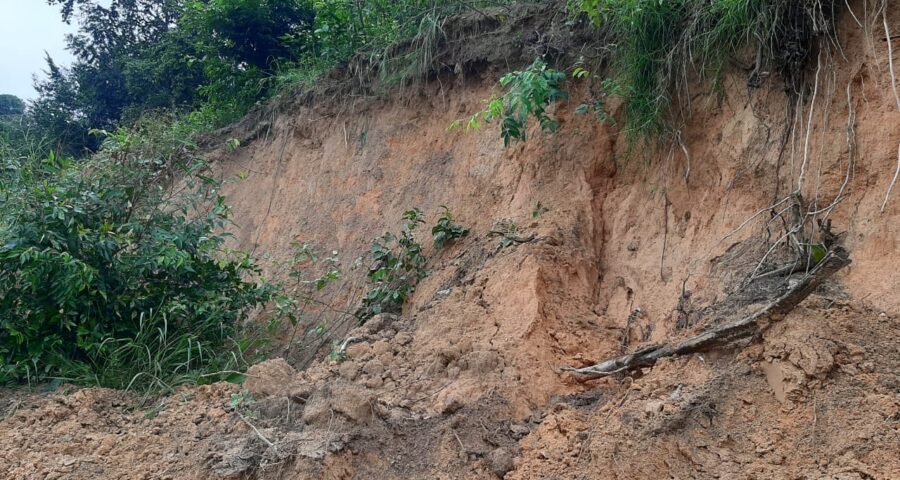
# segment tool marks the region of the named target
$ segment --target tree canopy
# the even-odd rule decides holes
[[[345,62],[362,49],[378,55],[387,45],[418,34],[425,24],[437,25],[436,19],[469,7],[504,2],[453,0],[442,2],[423,0],[46,0],[50,5],[59,7],[63,22],[77,22],[78,31],[67,37],[68,50],[75,56],[72,65],[65,68],[48,57],[43,75],[36,81],[37,99],[30,108],[29,125],[61,153],[80,154],[97,149],[99,142],[88,134],[90,129],[110,129],[131,124],[145,113],[157,110],[199,112],[207,126],[219,126],[230,121],[286,83],[282,78],[312,78],[331,66]],[[430,15],[432,23],[421,21]]]
[[[25,103],[19,98],[10,94],[0,94],[0,115],[21,115],[25,109]]]

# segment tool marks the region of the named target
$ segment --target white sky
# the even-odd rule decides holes
[[[68,66],[71,60],[71,55],[64,51],[66,33],[74,33],[76,27],[62,22],[58,6],[51,7],[43,0],[0,0],[0,94],[12,94],[24,99],[32,99],[37,95],[32,86],[32,74],[41,74],[45,68],[44,51],[47,51],[58,64]]]

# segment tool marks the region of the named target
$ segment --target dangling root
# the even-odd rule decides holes
[[[897,104],[898,110],[900,110],[900,94],[898,91],[893,61],[893,52],[891,44],[891,33],[889,29],[887,18],[887,6],[886,3],[882,6],[882,20],[887,42],[889,71],[890,73],[892,90]],[[886,207],[890,196],[900,174],[900,145],[898,145],[898,159],[897,168],[887,191],[883,202],[881,206],[880,212],[884,213]]]

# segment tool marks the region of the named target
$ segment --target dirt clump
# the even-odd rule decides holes
[[[561,478],[645,478],[649,477],[694,478],[896,478],[900,472],[896,454],[900,449],[900,401],[897,372],[900,362],[895,343],[889,339],[900,325],[897,319],[878,312],[816,297],[766,334],[762,342],[733,357],[677,359],[656,367],[640,380],[626,382],[611,402],[584,407],[575,405],[556,410],[524,443],[515,473],[509,478],[520,479],[549,475]]]
[[[219,384],[187,389],[151,405],[139,407],[141,399],[134,395],[107,389],[78,389],[62,387],[54,393],[29,395],[19,399],[15,409],[0,422],[0,436],[5,446],[0,455],[0,477],[22,479],[53,478],[119,478],[124,479],[203,478],[208,468],[217,469],[220,448],[230,448],[249,439],[246,426],[228,411],[229,395],[239,390],[234,385]],[[253,459],[245,459],[245,471],[253,470],[258,462]],[[227,455],[227,462],[238,463],[239,456]]]

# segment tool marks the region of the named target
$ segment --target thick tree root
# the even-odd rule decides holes
[[[737,340],[752,338],[762,333],[770,324],[778,321],[812,293],[824,280],[851,263],[846,251],[839,247],[833,247],[821,261],[781,296],[753,314],[730,323],[716,327],[698,335],[676,343],[651,346],[633,353],[616,357],[595,365],[582,368],[563,367],[563,370],[588,378],[607,376],[616,373],[652,366],[661,358],[672,356],[703,352],[732,343]]]

